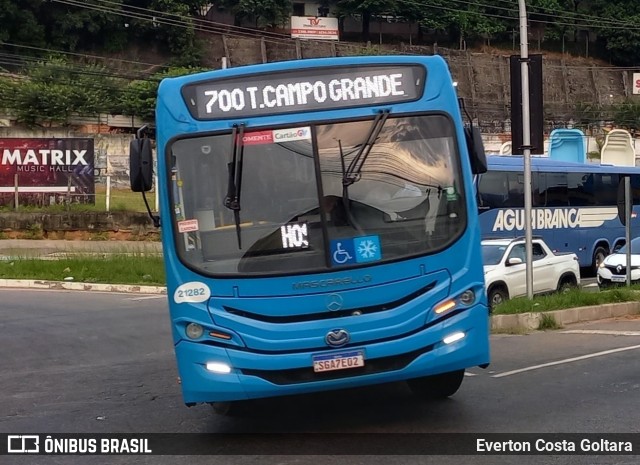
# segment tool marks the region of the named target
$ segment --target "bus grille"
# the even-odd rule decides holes
[[[286,370],[272,370],[242,369],[241,372],[246,375],[255,376],[277,385],[285,385],[311,382],[332,380],[399,370],[404,368],[419,356],[429,352],[433,349],[433,344],[415,351],[399,355],[366,360],[364,367],[342,370],[338,370],[318,373],[314,372],[312,366]]]
[[[390,310],[398,307],[432,290],[438,282],[434,281],[420,289],[395,301],[387,302],[373,306],[356,308],[345,309],[336,311],[327,311],[323,308],[323,312],[299,315],[273,316],[262,315],[227,306],[223,306],[224,310],[229,313],[235,315],[254,320],[270,323],[293,323],[331,319],[341,318],[353,315],[355,311],[360,315],[375,313]]]

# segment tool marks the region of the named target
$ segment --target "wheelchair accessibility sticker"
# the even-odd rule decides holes
[[[332,261],[333,265],[343,265],[357,263],[365,263],[380,260],[382,256],[379,236],[365,236],[363,237],[350,238],[331,240],[330,244]]]

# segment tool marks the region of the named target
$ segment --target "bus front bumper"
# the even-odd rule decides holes
[[[478,305],[414,334],[393,340],[351,346],[347,348],[309,352],[278,354],[265,354],[219,347],[182,340],[175,346],[184,400],[186,404],[229,401],[298,394],[397,381],[458,370],[489,363],[489,318],[486,306]],[[312,356],[355,351],[364,351],[364,367],[314,373]],[[454,342],[446,343],[444,338],[461,332],[465,336]]]

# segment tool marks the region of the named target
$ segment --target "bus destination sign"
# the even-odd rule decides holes
[[[317,68],[294,71],[252,75],[198,83],[185,86],[182,90],[182,94],[193,117],[202,120],[209,120],[267,115],[316,110],[350,108],[369,105],[399,103],[416,100],[421,97],[425,83],[426,71],[424,67],[415,65],[373,66]]]

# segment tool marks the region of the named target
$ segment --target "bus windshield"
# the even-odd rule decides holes
[[[246,129],[233,145],[231,133],[184,138],[173,141],[168,151],[172,213],[179,257],[190,267],[205,274],[283,274],[317,272],[344,267],[353,267],[431,253],[452,243],[465,230],[467,217],[453,122],[442,114],[389,116],[365,158],[361,159],[355,182],[345,183],[345,172],[371,132],[373,119],[271,128]],[[237,196],[242,199],[239,225],[232,211],[224,206],[229,184],[229,165],[233,160],[232,149],[242,143],[242,162],[234,165],[240,171]]]

